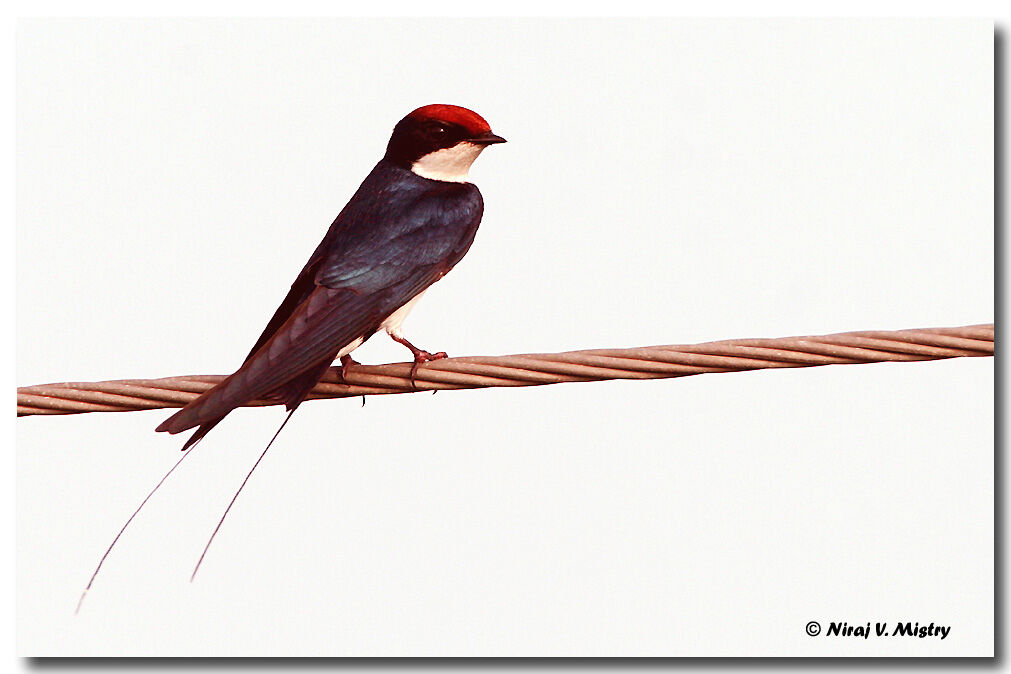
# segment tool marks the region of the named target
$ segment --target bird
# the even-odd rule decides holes
[[[415,109],[396,124],[384,155],[337,216],[238,369],[160,424],[155,430],[173,434],[197,428],[183,445],[183,454],[141,502],[106,549],[78,600],[77,613],[109,554],[148,501],[191,452],[187,452],[234,409],[261,398],[285,404],[288,414],[236,491],[205,546],[191,577],[191,582],[236,499],[296,409],[336,359],[344,371],[354,363],[349,355],[380,329],[411,351],[415,365],[447,357],[445,352],[433,353],[416,347],[402,335],[401,323],[428,288],[448,273],[470,249],[482,218],[484,205],[480,190],[467,179],[470,166],[487,146],[506,142],[492,131],[487,121],[474,111],[456,105],[432,104]]]
[[[350,354],[380,329],[411,351],[414,365],[447,357],[445,352],[430,352],[417,347],[402,335],[402,322],[428,288],[450,271],[470,249],[483,215],[484,203],[479,189],[467,179],[471,165],[487,146],[505,142],[479,114],[465,107],[435,103],[414,109],[395,125],[385,153],[335,219],[239,368],[160,424],[156,430],[173,434],[196,428],[181,449],[188,450],[236,408],[261,399],[284,403],[290,417],[336,359],[344,370],[354,364]]]

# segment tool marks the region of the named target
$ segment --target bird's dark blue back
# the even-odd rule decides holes
[[[325,254],[315,281],[328,287],[349,287],[367,292],[379,290],[397,282],[411,266],[438,264],[448,269],[457,263],[471,244],[483,211],[483,203],[479,190],[473,184],[430,180],[383,161],[377,166],[336,220],[324,240]]]
[[[368,290],[381,289],[383,285],[396,285],[397,271],[404,272],[407,265],[445,264],[444,274],[460,260],[472,244],[483,213],[483,200],[477,187],[470,183],[454,183],[431,180],[382,160],[374,168],[336,218],[293,284],[288,294],[250,352],[250,357],[268,340],[317,285]],[[388,313],[399,307],[393,306]]]

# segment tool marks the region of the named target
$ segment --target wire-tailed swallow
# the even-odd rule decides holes
[[[232,410],[257,399],[282,401],[290,412],[297,408],[336,358],[348,365],[350,353],[380,329],[411,350],[416,364],[447,356],[443,353],[430,353],[414,346],[401,333],[400,324],[427,288],[451,270],[470,248],[482,217],[484,203],[478,188],[467,180],[470,166],[487,145],[505,142],[478,113],[458,106],[436,104],[415,109],[395,126],[385,154],[336,218],[238,370],[160,424],[156,430],[176,433],[196,427],[196,432],[183,444],[184,451],[202,438]]]

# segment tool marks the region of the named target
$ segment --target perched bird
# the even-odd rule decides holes
[[[177,433],[196,427],[181,449],[188,450],[234,409],[256,399],[283,401],[289,413],[239,487],[211,535],[193,571],[192,581],[232,505],[288,420],[336,358],[346,368],[351,362],[350,353],[381,328],[412,351],[415,364],[446,357],[445,352],[431,353],[416,347],[401,335],[400,325],[422,294],[460,261],[472,244],[483,214],[483,200],[477,187],[467,181],[469,167],[487,145],[505,142],[478,113],[454,105],[428,105],[412,111],[395,126],[386,153],[340,212],[238,370],[164,421],[156,430]],[[187,452],[170,468],[128,519],[106,549],[77,603],[78,612],[111,550],[143,507],[187,456]]]
[[[157,431],[176,433],[197,427],[183,447],[184,451],[202,438],[232,410],[258,398],[282,401],[290,412],[297,408],[336,358],[350,365],[350,353],[381,328],[412,351],[415,364],[446,357],[446,353],[431,353],[415,347],[401,333],[401,323],[426,289],[453,268],[470,248],[482,217],[483,201],[478,188],[467,180],[470,165],[488,145],[505,142],[480,115],[463,107],[435,104],[415,109],[395,126],[385,154],[338,215],[239,369],[159,425]]]

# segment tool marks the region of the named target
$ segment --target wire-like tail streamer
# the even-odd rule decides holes
[[[195,444],[191,450],[183,454],[164,475],[138,506],[122,526],[101,557],[78,601],[75,611],[75,616],[79,613],[84,600],[92,586],[105,561],[125,531],[151,498],[182,462],[195,448]]]
[[[234,494],[232,498],[218,522],[207,542],[199,558],[191,575],[190,581],[193,581],[211,545],[232,507],[243,489],[256,469],[295,411],[295,409],[291,409],[286,416],[284,420],[254,464]]]

